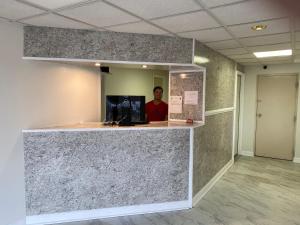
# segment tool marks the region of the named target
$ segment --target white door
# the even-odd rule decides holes
[[[297,83],[297,75],[268,76],[260,75],[258,77],[257,100],[256,145],[256,155],[259,156],[290,160],[293,160],[294,136],[295,125],[296,105]]]
[[[239,130],[240,114],[240,103],[241,81],[241,75],[237,75],[237,88],[236,105],[235,129],[235,142],[234,155],[237,155],[238,153],[239,134]]]

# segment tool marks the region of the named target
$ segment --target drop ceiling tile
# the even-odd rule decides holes
[[[295,19],[295,29],[296,31],[300,31],[300,17],[299,17]]]
[[[300,50],[294,49],[293,51],[293,55],[300,55]]]
[[[217,22],[204,11],[199,11],[201,12],[197,12],[179,15],[170,17],[152,20],[152,22],[173,32],[181,32],[197,30],[203,29],[210,28],[218,27],[219,25]]]
[[[276,1],[274,1],[250,0],[252,1],[246,1],[236,4],[212,9],[212,11],[224,24],[229,25],[237,24],[246,23],[277,18],[285,16],[287,13],[283,11],[281,5]]]
[[[60,13],[64,15],[75,19],[80,20],[98,27],[108,26],[120,24],[123,24],[131,22],[137,22],[139,19],[124,12],[109,5],[104,3],[105,2],[97,2],[95,3],[86,5],[79,7],[60,11]]]
[[[231,55],[230,58],[235,59],[245,59],[254,58],[255,60],[256,56],[255,58],[254,54],[240,54],[236,55]]]
[[[300,42],[296,42],[295,45],[296,49],[300,49]]]
[[[243,59],[235,59],[236,62],[242,63],[249,62],[250,63],[257,62],[259,61],[255,58],[245,58]]]
[[[225,55],[233,55],[240,54],[244,54],[248,53],[247,50],[246,50],[243,48],[236,48],[234,49],[218,50],[220,52]]]
[[[8,19],[1,17],[0,16],[0,21],[3,22],[8,22]]]
[[[260,63],[261,62],[264,64],[278,64],[291,63],[292,61],[292,57],[271,57],[273,58],[260,59]]]
[[[229,4],[243,1],[241,0],[202,0],[208,8],[209,7],[213,7]]]
[[[139,16],[147,19],[166,16],[193,11],[199,10],[202,8],[193,0],[154,0],[148,1],[150,0],[125,0],[127,1],[121,0],[108,0],[108,2],[110,2]]]
[[[51,0],[52,1],[46,0],[27,0],[28,2],[41,6],[45,8],[51,9],[55,9],[71,5],[81,2],[83,2],[83,0]]]
[[[296,32],[295,35],[295,37],[296,41],[300,41],[300,32]]]
[[[40,16],[24,20],[22,22],[32,25],[38,26],[42,26],[55,27],[64,28],[83,29],[91,29],[93,28],[89,26],[84,24],[73,21],[63,17],[52,14],[48,14],[46,15]]]
[[[291,49],[291,44],[289,43],[284,43],[286,44],[281,44],[269,45],[257,46],[253,47],[249,47],[249,51],[250,50],[254,52],[272,51],[281,50]]]
[[[261,45],[274,44],[287,42],[291,41],[291,37],[290,33],[282,33],[284,34],[279,34],[262,36],[245,38],[240,39],[241,43],[246,46],[254,46]]]
[[[3,17],[12,20],[16,20],[27,17],[40,14],[44,12],[46,12],[36,8],[26,5],[25,4],[10,0],[1,0],[0,3],[0,17]]]
[[[300,55],[295,55],[294,58],[294,62],[299,63],[300,63]]]
[[[224,41],[216,42],[206,43],[206,45],[212,48],[217,50],[224,49],[233,48],[237,48],[241,47],[239,43],[237,41],[233,40],[228,40]]]
[[[127,24],[115,26],[109,27],[108,29],[112,31],[119,32],[137,33],[152,34],[166,34],[166,31],[160,29],[156,27],[142,21],[140,22]]]
[[[250,62],[246,62],[242,63],[239,64],[242,64],[244,66],[256,66],[261,64],[259,62],[255,63],[252,62],[248,63]]]
[[[206,30],[187,32],[177,34],[182,37],[190,38],[194,38],[202,42],[209,42],[216,41],[227,40],[232,38],[227,32],[224,28],[217,28],[213,29],[210,29]]]
[[[254,31],[250,28],[258,23],[245,24],[241,25],[230,26],[228,27],[234,35],[241,38],[244,37],[260,36],[263,35],[272,34],[285,33],[290,31],[289,24],[289,19],[275,19],[277,20],[272,20],[263,22],[262,24],[267,25],[267,29],[260,31]]]

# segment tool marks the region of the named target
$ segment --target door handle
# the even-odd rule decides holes
[[[260,117],[258,118],[262,117],[262,115],[260,112],[258,115],[257,113],[257,117]]]

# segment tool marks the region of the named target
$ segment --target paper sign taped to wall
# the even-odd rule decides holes
[[[170,113],[182,113],[182,96],[170,96],[169,109]]]
[[[197,91],[185,91],[184,94],[184,104],[191,105],[198,105],[198,96],[199,92]]]

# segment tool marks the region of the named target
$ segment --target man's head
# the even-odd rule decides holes
[[[161,100],[162,98],[163,91],[162,87],[158,86],[154,87],[153,91],[154,99],[157,100]]]

